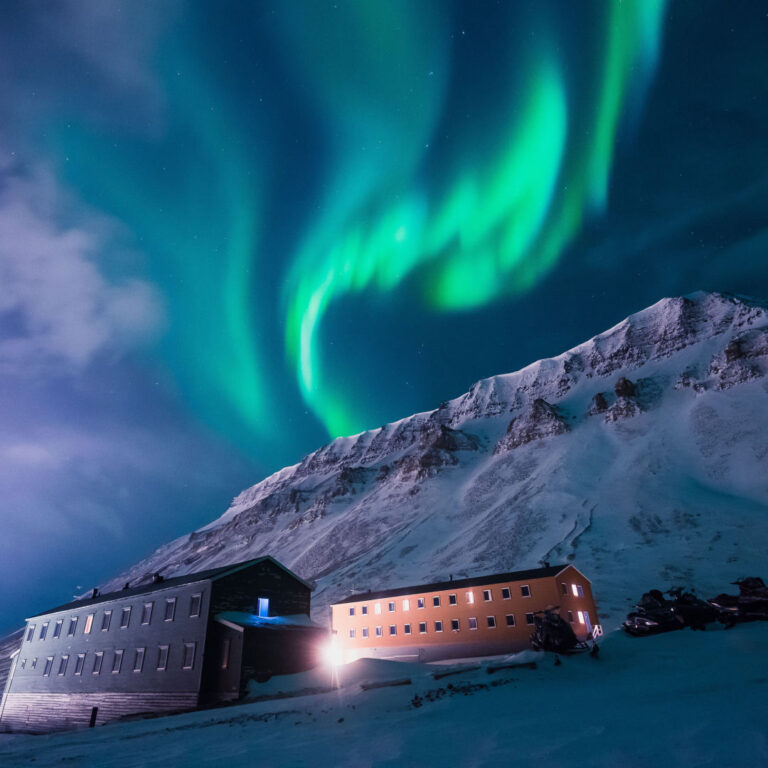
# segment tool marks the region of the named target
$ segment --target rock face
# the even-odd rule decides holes
[[[220,519],[161,548],[103,588],[117,588],[159,572],[170,576],[270,553],[319,586],[312,600],[318,620],[326,618],[325,604],[352,591],[534,566],[541,560],[574,560],[592,579],[604,613],[625,605],[625,598],[652,586],[695,580],[699,589],[721,591],[722,584],[763,567],[768,515],[768,304],[723,294],[699,293],[663,300],[560,356],[537,362],[517,372],[479,381],[465,394],[437,408],[361,434],[338,439],[240,493]]]

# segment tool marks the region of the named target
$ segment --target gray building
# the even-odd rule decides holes
[[[12,662],[0,706],[0,729],[40,733],[99,724],[133,714],[180,711],[237,699],[244,693],[248,680],[301,671],[315,665],[326,631],[309,622],[311,586],[269,556],[167,580],[156,575],[150,583],[71,602],[30,618]]]

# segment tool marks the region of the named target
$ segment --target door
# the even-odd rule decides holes
[[[269,617],[269,599],[260,597],[258,600],[258,617]]]

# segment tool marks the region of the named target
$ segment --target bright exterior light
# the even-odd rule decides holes
[[[336,667],[343,664],[343,651],[339,645],[335,634],[323,649],[323,656],[326,664],[332,667]]]
[[[578,591],[577,586],[576,584],[572,584],[572,592],[574,596],[578,597]]]

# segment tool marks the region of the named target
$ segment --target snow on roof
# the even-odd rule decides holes
[[[229,611],[216,614],[214,618],[218,621],[228,622],[243,627],[256,627],[272,629],[294,628],[301,627],[311,627],[322,629],[320,626],[312,622],[306,614],[301,614],[285,616],[273,616],[265,617],[250,613],[233,611]]]

